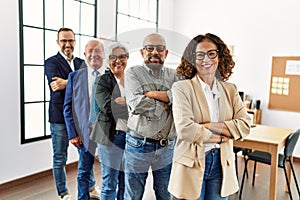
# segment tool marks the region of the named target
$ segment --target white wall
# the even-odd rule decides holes
[[[2,77],[0,81],[1,96],[0,101],[1,118],[0,123],[1,130],[0,151],[0,158],[1,162],[0,169],[0,184],[1,184],[30,175],[52,168],[52,152],[51,141],[50,139],[21,145],[20,138],[20,78],[19,47],[19,25],[18,0],[12,1],[3,1],[0,10],[0,20],[3,27],[1,34],[0,41],[1,46],[0,53],[2,63]],[[115,33],[115,10],[116,8],[115,1],[109,0],[98,0],[98,29],[99,37],[113,38]],[[69,150],[69,156],[68,163],[76,161],[78,157],[76,148],[70,145]],[[171,19],[169,18],[161,21],[163,21],[171,28]],[[167,2],[171,2],[171,0],[165,0],[164,5],[168,9],[172,8],[168,5],[166,5]]]
[[[272,56],[300,56],[300,11],[299,13],[300,2],[296,0],[283,1],[277,0],[266,0],[262,1],[258,0],[249,1],[229,0],[225,1],[215,0],[208,1],[190,0],[175,0],[173,16],[174,26],[174,30],[191,37],[209,32],[213,33],[219,36],[228,44],[234,45],[234,53],[236,61],[236,66],[231,81],[237,84],[239,90],[244,92],[257,99],[262,100],[262,124],[293,129],[300,128],[300,112],[289,112],[273,110],[268,109],[269,92],[272,61]],[[299,140],[294,153],[300,158],[300,144]]]
[[[0,80],[1,97],[0,102],[1,117],[0,124],[1,129],[0,152],[0,158],[1,162],[0,169],[0,184],[19,178],[46,170],[51,169],[52,167],[52,153],[51,140],[49,139],[44,141],[21,145],[20,138],[20,85],[19,40],[19,31],[18,0],[13,1],[3,1],[1,6],[0,19],[2,27],[0,40],[1,47],[0,52],[2,64],[2,76]],[[74,162],[77,158],[77,150],[73,147],[69,147],[69,158],[68,162]]]
[[[0,100],[1,117],[0,124],[1,129],[0,152],[0,158],[1,162],[0,171],[0,184],[33,174],[52,168],[52,152],[51,139],[21,145],[20,138],[20,78],[19,37],[19,25],[18,0],[13,1],[3,1],[2,3],[0,15],[0,20],[3,27],[1,34],[0,41],[1,47],[0,52],[2,64],[2,77],[0,80],[1,93],[2,93]],[[114,34],[115,12],[115,1],[107,0],[101,0],[97,2],[99,6],[98,31],[102,33],[99,37],[109,37]],[[68,155],[68,163],[76,161],[78,157],[76,148],[70,145]]]
[[[184,35],[190,38],[201,33],[211,32],[217,34],[227,43],[235,46],[234,53],[236,55],[237,63],[234,76],[232,81],[238,84],[239,89],[262,100],[263,118],[263,124],[289,128],[299,128],[300,114],[296,113],[268,110],[267,106],[269,90],[271,63],[271,57],[275,55],[300,55],[300,30],[298,26],[300,22],[300,15],[298,9],[300,5],[297,0],[289,0],[287,4],[277,0],[267,0],[263,2],[256,0],[249,2],[241,2],[237,0],[229,0],[225,2],[216,0],[207,1],[191,0],[160,0],[160,28],[178,32],[178,35]],[[18,0],[13,1],[3,1],[0,10],[0,19],[2,26],[6,26],[2,30],[0,40],[1,47],[2,75],[0,82],[1,95],[0,102],[1,116],[0,125],[1,129],[0,152],[1,167],[0,174],[0,184],[46,170],[51,169],[52,163],[51,139],[43,141],[20,145],[20,104],[19,37]],[[114,36],[115,10],[115,2],[111,0],[99,0],[99,18],[98,22],[99,36],[110,37]],[[69,162],[77,161],[77,151],[72,145],[69,149]],[[300,147],[297,152],[300,158]]]

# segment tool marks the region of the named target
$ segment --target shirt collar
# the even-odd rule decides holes
[[[89,75],[93,75],[93,71],[96,71],[88,64],[89,63],[85,61],[86,65],[87,65],[88,73]],[[104,66],[100,67],[97,71],[99,72],[99,75],[102,75],[104,73],[105,69],[105,67]]]
[[[213,84],[213,86],[211,90],[208,84],[207,84],[203,81],[201,79],[198,75],[197,77],[200,83],[203,90],[209,89],[212,93],[218,96],[219,96],[219,91],[217,86],[217,82],[216,84],[217,81],[215,77],[214,79]]]
[[[93,71],[95,71],[95,70],[88,65],[87,66],[88,74],[91,75],[93,75]],[[101,70],[102,68],[101,66],[101,68],[97,70],[99,73],[99,75],[101,75],[103,70]]]
[[[62,55],[60,56],[64,56],[62,57],[67,60],[69,62],[71,62],[73,60],[74,56],[75,55],[72,55],[72,59],[70,60],[65,54],[64,55],[62,51],[60,51],[58,52]]]

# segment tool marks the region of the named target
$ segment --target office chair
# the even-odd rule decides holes
[[[249,149],[242,148],[238,147],[233,147],[233,151],[235,155],[235,159],[236,173],[237,179],[238,177],[238,168],[237,155],[241,150],[242,152],[242,153],[244,160],[245,165],[246,163],[246,158],[245,156],[250,152],[252,151]],[[248,177],[248,171],[246,171],[247,179]]]
[[[293,174],[294,179],[297,189],[299,197],[300,197],[300,193],[298,184],[293,165],[291,158],[300,133],[300,129],[299,129],[294,132],[290,134],[286,140],[284,151],[284,154],[279,154],[278,163],[278,167],[283,168],[284,170],[287,186],[288,184],[288,190],[290,197],[291,200],[293,199],[292,197],[291,190],[287,174],[286,165],[287,161],[289,163]],[[246,161],[242,180],[242,183],[239,196],[241,199],[245,176],[247,168],[247,165],[249,160],[253,160],[255,162],[254,165],[253,175],[252,184],[254,186],[256,167],[257,162],[259,162],[270,165],[271,163],[271,156],[269,153],[256,150],[248,154],[248,157]]]

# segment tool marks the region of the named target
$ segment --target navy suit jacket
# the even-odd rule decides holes
[[[64,114],[68,135],[69,140],[77,136],[79,136],[83,143],[84,150],[88,150],[93,154],[97,143],[91,142],[89,138],[92,130],[92,125],[89,120],[90,107],[90,103],[89,96],[87,67],[83,68],[69,74],[67,86],[66,91],[64,106]]]
[[[47,76],[50,92],[49,113],[49,122],[52,123],[58,123],[65,124],[63,113],[63,106],[65,94],[65,89],[54,92],[52,90],[50,86],[50,84],[53,80],[51,79],[54,77],[58,77],[62,78],[66,80],[67,79],[69,74],[72,70],[70,66],[63,56],[58,52],[57,54],[47,59],[44,64],[45,68],[45,75]],[[74,66],[75,70],[79,69],[84,61],[84,60],[76,57],[73,62],[74,62]]]

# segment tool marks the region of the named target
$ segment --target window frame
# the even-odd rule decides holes
[[[159,16],[159,0],[156,0],[156,21],[154,22],[148,19],[142,18],[141,17],[132,15],[127,13],[128,14],[120,12],[119,11],[119,0],[116,0],[116,15],[115,32],[115,40],[118,41],[118,33],[119,35],[118,27],[119,29],[118,22],[119,21],[118,19],[119,15],[128,16],[126,17],[132,18],[143,21],[148,22],[156,24],[155,25],[156,32],[158,32],[158,24],[159,20],[158,22]],[[142,0],[141,0],[139,1],[144,1]],[[131,0],[127,0],[129,1]],[[150,0],[152,1],[154,0]]]
[[[43,72],[43,89],[44,87],[43,95],[43,99],[30,102],[25,101],[25,67],[30,66],[42,67],[44,72],[44,63],[40,64],[30,63],[25,63],[24,58],[25,58],[24,53],[25,52],[24,45],[25,38],[24,37],[24,28],[31,28],[41,30],[43,31],[43,60],[47,59],[46,54],[46,33],[50,33],[52,31],[57,33],[58,30],[51,28],[47,28],[45,24],[45,12],[46,10],[45,5],[47,1],[43,0],[43,26],[26,25],[23,20],[24,16],[24,0],[19,0],[19,25],[20,63],[20,126],[21,140],[21,144],[31,143],[32,142],[39,141],[51,138],[50,130],[48,130],[48,111],[49,101],[46,94],[48,87],[45,74]],[[84,39],[86,37],[97,38],[97,15],[98,1],[94,0],[94,4],[90,1],[78,0],[70,0],[66,3],[66,0],[62,0],[62,27],[65,26],[64,14],[66,11],[64,4],[69,2],[75,3],[79,3],[79,11],[80,17],[78,20],[79,30],[78,32],[74,31],[75,37],[79,39],[77,43],[76,48],[78,48],[80,54],[82,51],[82,47],[86,44],[81,44],[81,39]],[[37,104],[43,104],[43,114],[44,118],[43,131],[39,136],[28,138],[30,137],[26,137],[26,115],[25,104]],[[90,34],[86,34],[82,33],[81,27],[82,15],[82,5],[87,5],[94,6],[94,13],[95,15],[92,33]]]

